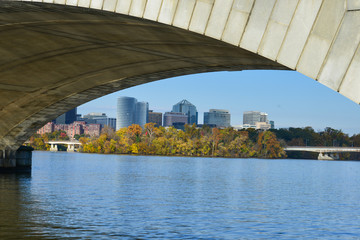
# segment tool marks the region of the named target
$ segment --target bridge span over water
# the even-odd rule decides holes
[[[0,149],[2,158],[6,159],[41,126],[65,112],[88,101],[119,90],[160,79],[188,74],[217,71],[235,71],[257,69],[295,70],[306,75],[360,104],[360,0],[89,0],[1,0],[0,5]]]
[[[360,148],[358,147],[328,147],[304,146],[289,146],[284,148],[285,151],[299,151],[312,152],[319,153],[318,159],[321,160],[334,160],[339,159],[338,153],[347,152],[360,152]]]
[[[83,145],[78,141],[49,141],[46,143],[50,145],[50,151],[57,152],[58,150],[58,145],[67,145],[67,151],[69,152],[73,152],[77,151],[75,147],[76,146],[78,146]]]

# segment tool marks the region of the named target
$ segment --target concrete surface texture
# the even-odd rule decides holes
[[[316,80],[356,102],[360,103],[360,52],[359,48],[360,36],[360,0],[91,0],[36,0],[30,1],[2,0],[0,6],[0,148],[16,149],[44,124],[66,111],[88,101],[109,93],[144,83],[170,77],[188,74],[224,70],[235,71],[247,69],[294,69]]]

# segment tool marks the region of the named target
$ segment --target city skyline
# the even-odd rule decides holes
[[[231,114],[231,125],[241,125],[244,111],[259,111],[268,113],[270,119],[276,122],[275,128],[301,127],[312,126],[316,131],[320,131],[327,127],[340,129],[344,132],[350,134],[360,133],[360,128],[358,124],[360,120],[360,109],[358,105],[338,93],[295,71],[253,71],[229,72],[220,72],[191,75],[162,80],[134,87],[110,94],[80,106],[78,112],[84,114],[88,112],[105,112],[111,117],[116,117],[116,98],[122,96],[129,96],[142,99],[149,102],[149,108],[163,113],[171,110],[172,105],[178,102],[182,99],[186,99],[191,102],[197,107],[199,114],[199,124],[203,123],[203,113],[211,108],[228,109]]]

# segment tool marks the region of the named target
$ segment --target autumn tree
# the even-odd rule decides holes
[[[266,132],[261,132],[258,137],[257,145],[257,149],[260,157],[271,158],[279,158],[284,157],[286,156],[285,152],[281,146],[274,133],[269,131],[264,131]]]

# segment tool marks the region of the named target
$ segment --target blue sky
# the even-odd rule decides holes
[[[120,96],[129,96],[134,97],[141,101],[148,101],[150,109],[161,112],[170,111],[173,105],[185,98],[195,105],[199,113],[199,123],[203,123],[203,113],[211,108],[226,109],[231,112],[231,125],[242,125],[242,115],[244,111],[258,111],[267,112],[270,120],[275,120],[275,128],[312,126],[315,130],[322,130],[326,127],[340,129],[349,135],[360,133],[360,106],[340,94],[305,76],[295,71],[252,70],[250,71],[204,73],[161,80],[127,89],[114,93],[92,101],[78,107],[78,113],[85,114],[92,112],[104,112],[110,117],[116,117],[116,99]]]

